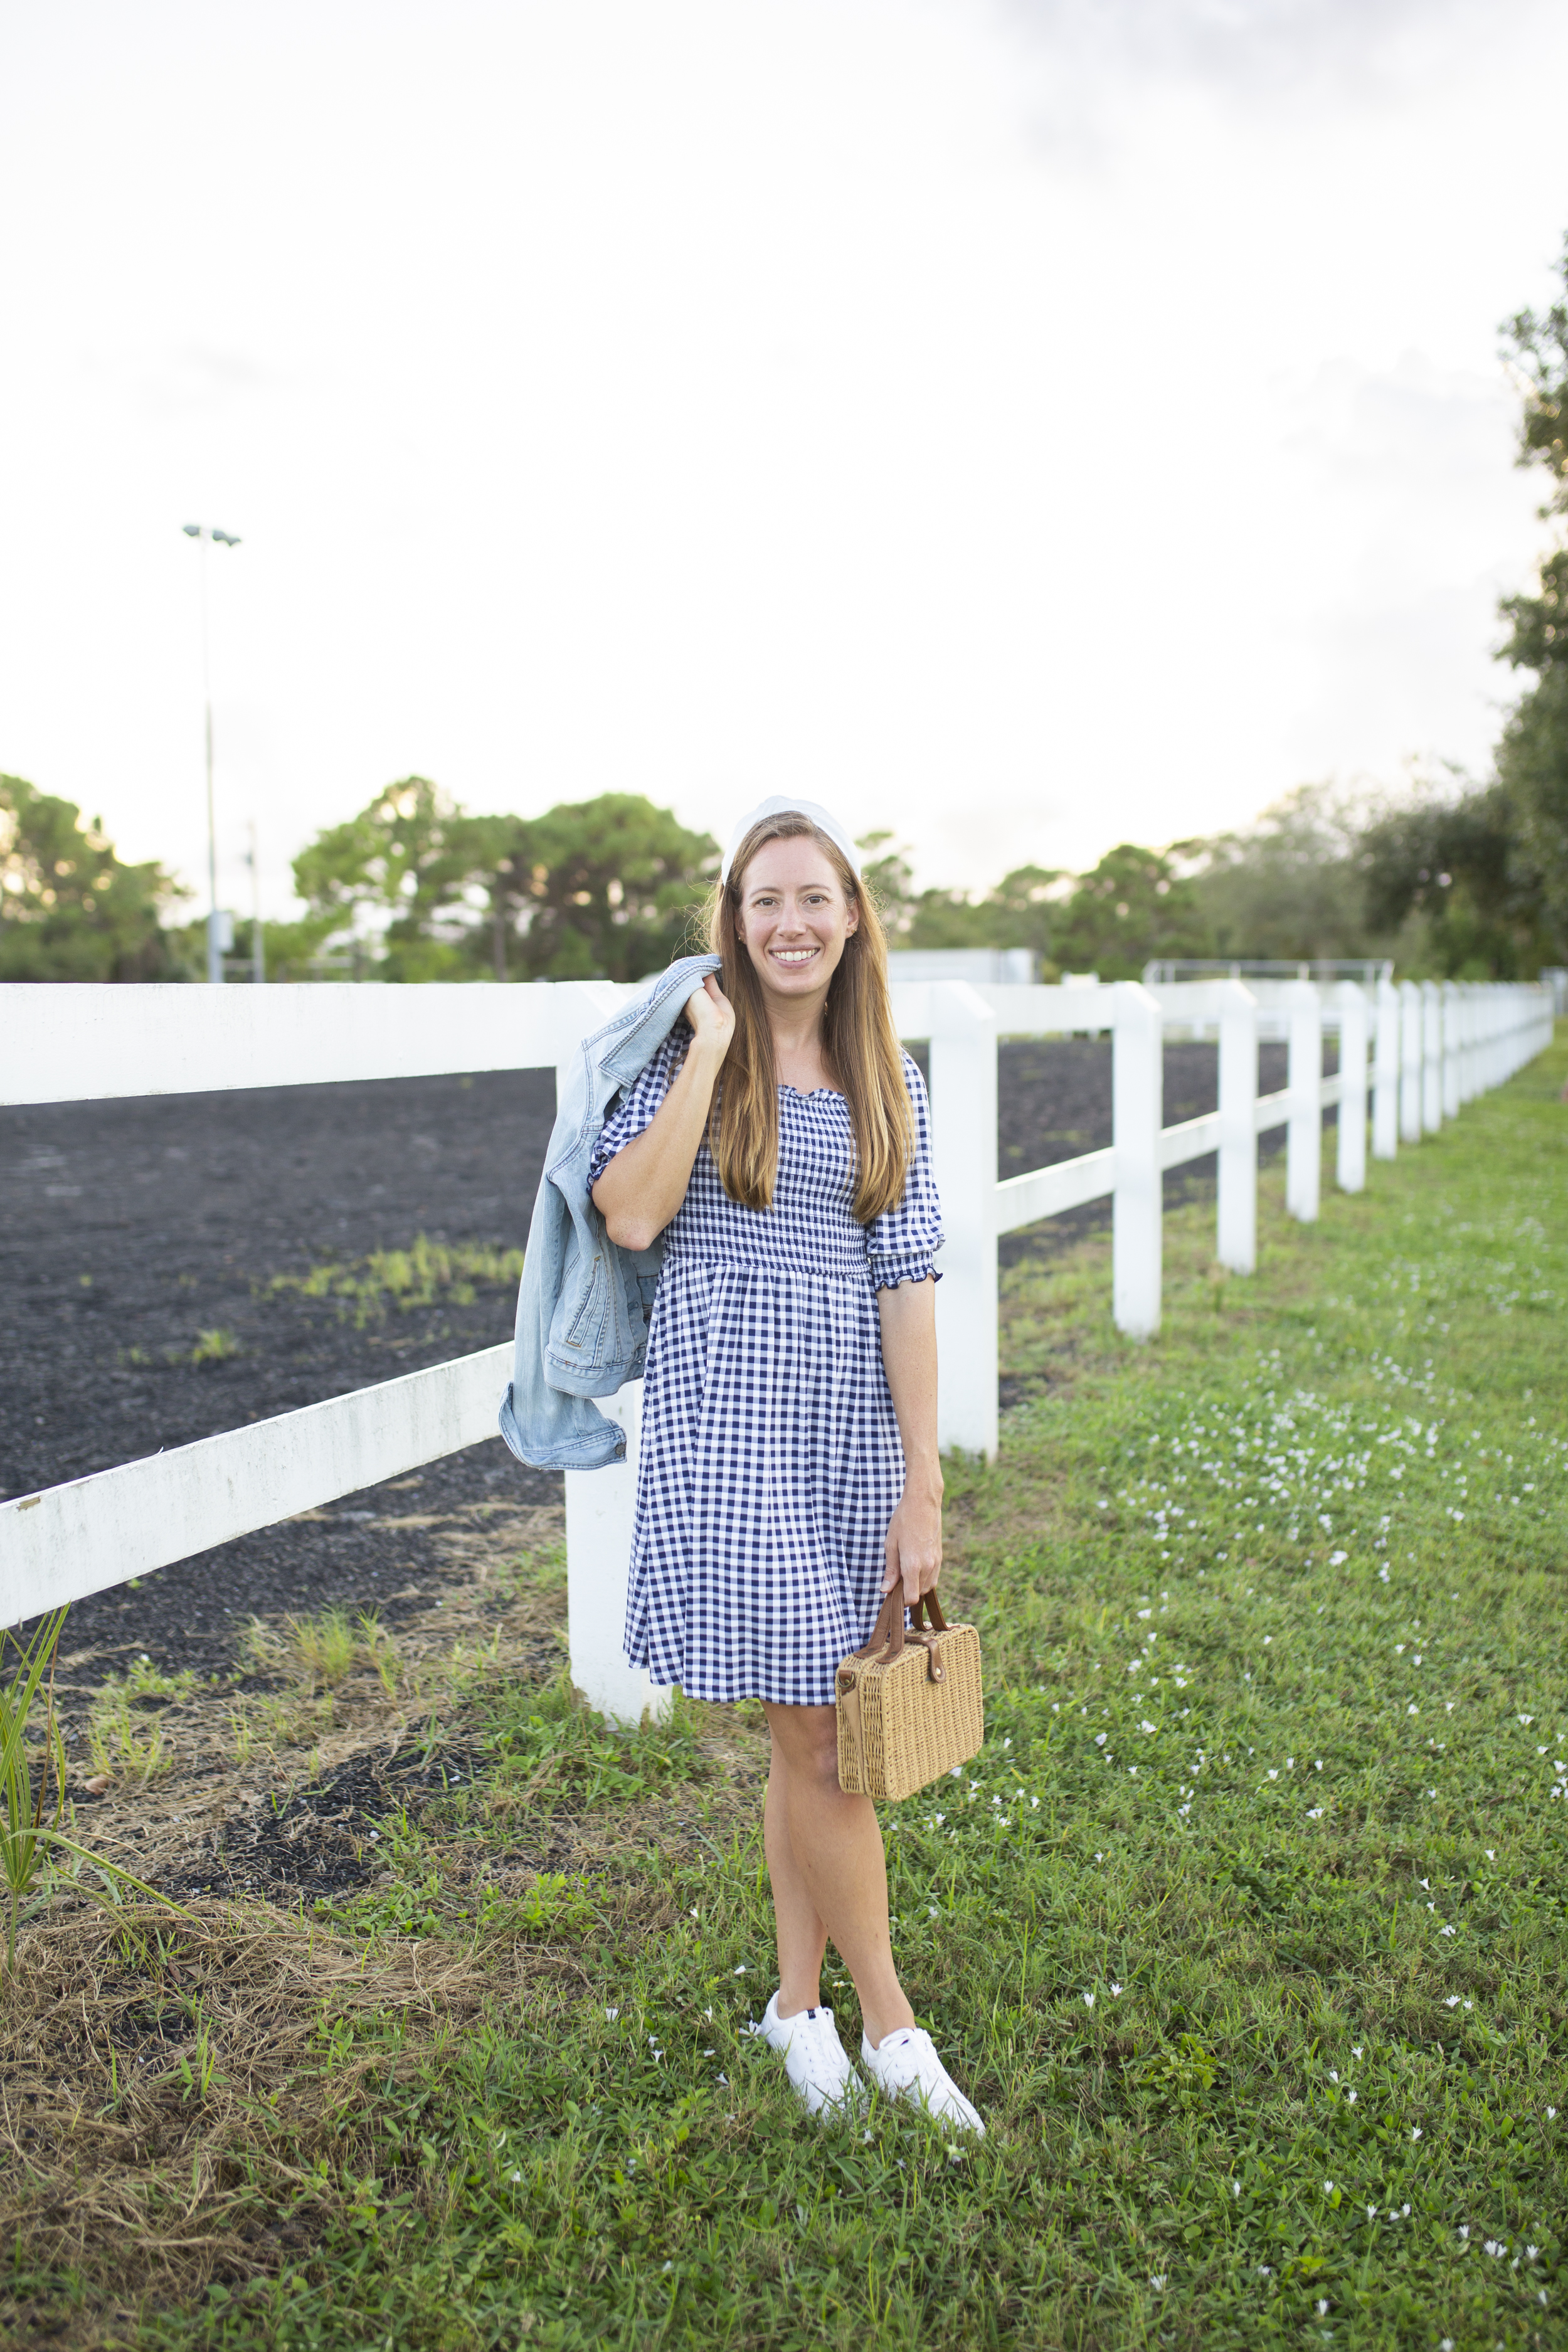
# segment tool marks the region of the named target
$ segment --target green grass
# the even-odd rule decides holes
[[[1141,1349],[1110,1332],[1105,1245],[1006,1281],[1005,1359],[1038,1392],[1007,1417],[999,1464],[952,1465],[949,1601],[983,1627],[990,1736],[976,1766],[888,1815],[896,1947],[915,2005],[992,2126],[978,2148],[881,2106],[866,2130],[809,2126],[744,2032],[774,1982],[754,1795],[712,1767],[712,1710],[687,1709],[640,1739],[595,1724],[556,1687],[477,1692],[469,1727],[490,1760],[436,1822],[389,1833],[392,1884],[337,1916],[353,1934],[424,1933],[435,1948],[537,1949],[538,1977],[437,2052],[409,2054],[406,2015],[323,2028],[323,2065],[377,2061],[344,2107],[335,2169],[322,2163],[313,2250],[259,2287],[214,2285],[196,2314],[146,2314],[145,2346],[1084,2347],[1568,2345],[1565,2011],[1568,1506],[1568,1125],[1563,1046],[1301,1230],[1266,1187],[1258,1276],[1213,1279],[1209,1213],[1194,1206],[1168,1220],[1165,1331]],[[541,1853],[567,1831],[601,1854],[504,1900],[484,1877],[497,1839],[527,1834]],[[478,1860],[459,1901],[433,1866],[437,1834]],[[853,1994],[829,1963],[830,2000],[858,2036]],[[753,1710],[723,1718],[760,1766]]]
[[[384,1319],[389,1303],[405,1311],[444,1300],[461,1307],[474,1303],[478,1285],[514,1286],[521,1274],[523,1251],[474,1244],[444,1244],[420,1234],[407,1250],[376,1251],[351,1263],[329,1261],[313,1265],[305,1275],[275,1275],[266,1287],[272,1293],[291,1291],[304,1297],[337,1299],[340,1318],[352,1316],[358,1328]]]

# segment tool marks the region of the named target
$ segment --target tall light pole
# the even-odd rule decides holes
[[[254,983],[263,983],[266,978],[264,936],[262,927],[257,830],[256,823],[253,817],[249,822],[249,841],[248,862],[251,869],[253,921],[252,937],[252,980]]]
[[[220,985],[224,979],[223,959],[225,947],[218,907],[215,810],[212,705],[211,701],[206,551],[210,543],[237,548],[240,539],[213,527],[198,523],[183,525],[184,534],[198,542],[201,555],[201,612],[205,730],[205,772],[209,878],[209,913],[207,920],[207,981]]]

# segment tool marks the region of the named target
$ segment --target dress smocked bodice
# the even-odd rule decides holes
[[[931,1174],[929,1106],[918,1067],[907,1055],[903,1063],[915,1114],[914,1148],[903,1202],[863,1228],[852,1212],[854,1147],[848,1104],[842,1094],[824,1087],[805,1096],[784,1085],[779,1087],[779,1157],[773,1202],[766,1211],[748,1208],[727,1196],[707,1142],[699,1150],[682,1206],[664,1232],[665,1257],[753,1270],[869,1281],[878,1288],[931,1277],[942,1238],[940,1205]],[[687,1038],[671,1036],[605,1123],[590,1164],[590,1185],[596,1182],[609,1160],[651,1122],[685,1054]]]

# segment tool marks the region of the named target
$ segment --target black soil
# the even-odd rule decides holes
[[[23,1494],[504,1340],[511,1330],[511,1286],[480,1284],[471,1303],[388,1311],[362,1325],[348,1302],[270,1288],[273,1278],[429,1239],[521,1248],[553,1113],[553,1077],[545,1071],[0,1110],[0,1495]],[[450,1576],[435,1538],[405,1526],[384,1532],[381,1515],[437,1514],[488,1496],[542,1505],[560,1499],[561,1479],[517,1465],[497,1437],[384,1489],[344,1497],[321,1515],[278,1526],[76,1605],[69,1638],[108,1671],[145,1649],[163,1669],[230,1670],[237,1631],[253,1613],[375,1606],[391,1623]],[[998,1150],[1004,1176],[1100,1147],[1111,1140],[1110,1041],[1076,1039],[1002,1047]],[[1165,1120],[1168,1125],[1215,1107],[1216,1055],[1213,1045],[1171,1045],[1165,1055]],[[1103,1202],[1004,1242],[1004,1262],[1052,1253],[1110,1214]],[[1166,1177],[1168,1197],[1179,1198],[1213,1175],[1212,1160]],[[1266,1090],[1284,1084],[1283,1047],[1263,1048],[1259,1077]],[[227,1333],[236,1351],[216,1360],[193,1360],[205,1332]]]

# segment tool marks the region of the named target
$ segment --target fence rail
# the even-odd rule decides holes
[[[1287,1209],[1304,1221],[1318,1215],[1323,1110],[1338,1106],[1336,1181],[1350,1192],[1363,1186],[1369,1127],[1373,1156],[1389,1159],[1531,1059],[1552,1038],[1553,994],[1542,988],[1229,980],[1067,988],[932,981],[894,983],[894,1015],[902,1037],[929,1041],[935,1163],[947,1234],[938,1295],[942,1445],[994,1455],[997,1443],[997,1244],[1001,1235],[1102,1198],[1112,1201],[1112,1312],[1121,1329],[1143,1339],[1160,1325],[1163,1172],[1215,1152],[1218,1262],[1243,1275],[1255,1267],[1258,1136],[1287,1128]],[[537,989],[482,983],[379,989],[336,983],[258,990],[50,985],[0,987],[0,1104],[16,1105],[563,1066],[627,992],[605,982]],[[492,1436],[511,1349],[500,1346],[0,1505],[0,1622],[10,1624],[161,1568]],[[629,1433],[626,1464],[565,1477],[573,1677],[595,1706],[632,1723],[664,1699],[619,1654],[641,1394],[636,1385],[605,1405]],[[1112,1047],[1113,1142],[1109,1148],[1001,1181],[997,1174],[998,1040],[1109,1032]],[[1167,1129],[1163,1122],[1163,1045],[1173,1032],[1217,1040],[1218,1108]],[[1258,1095],[1258,1045],[1265,1036],[1288,1042],[1287,1087]],[[1324,1032],[1338,1040],[1339,1071],[1322,1075]]]

